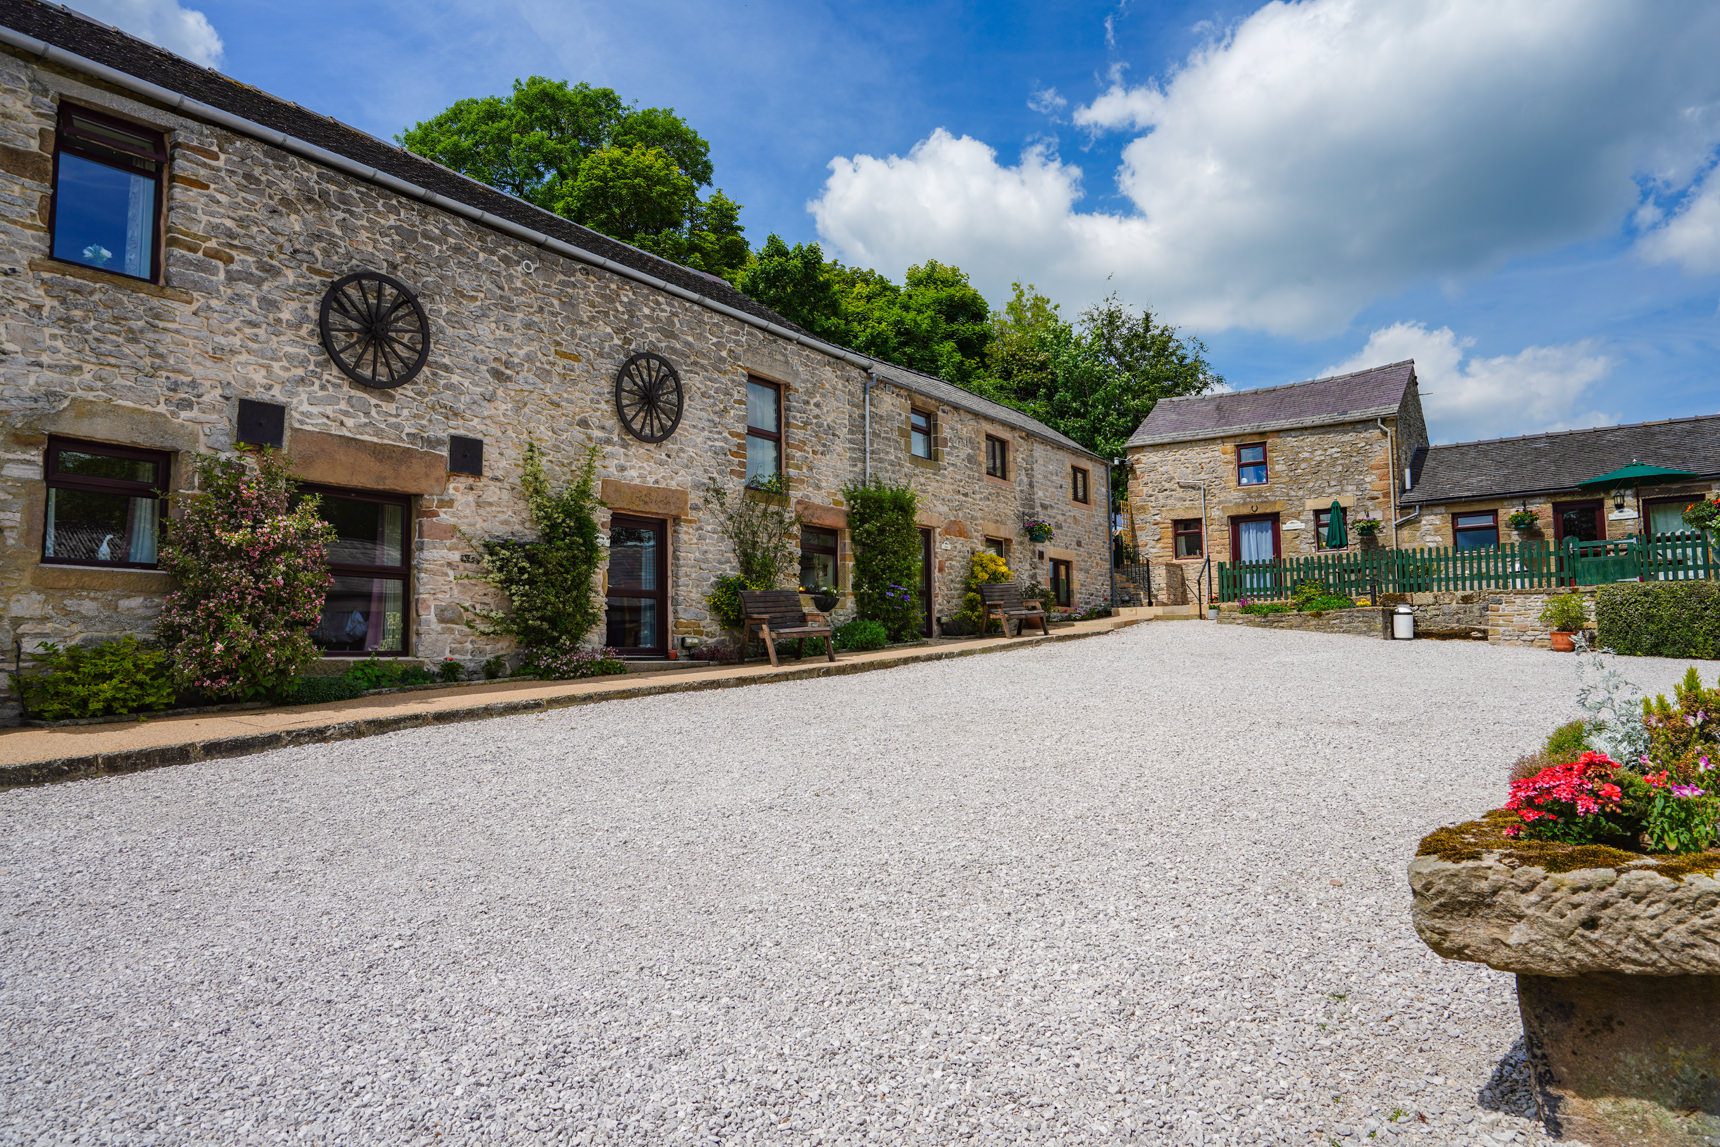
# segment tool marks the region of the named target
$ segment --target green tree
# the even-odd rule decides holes
[[[819,338],[846,343],[848,338],[835,281],[818,243],[789,245],[773,232],[738,277],[737,286],[746,294]]]
[[[718,191],[699,197],[715,176],[706,140],[670,108],[637,108],[610,89],[533,77],[516,81],[509,95],[463,99],[396,137],[405,148],[573,221],[713,274],[732,278],[746,262],[747,253],[737,205]]]
[[[917,517],[917,496],[910,485],[889,486],[874,479],[871,483],[848,485],[843,491],[854,554],[853,587],[857,617],[883,623],[892,640],[906,640],[920,633],[924,615],[919,593],[922,553]]]

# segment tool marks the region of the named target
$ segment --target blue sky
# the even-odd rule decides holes
[[[246,0],[74,0],[80,7],[257,86],[386,137],[463,96],[505,91],[515,77],[534,73],[613,87],[643,105],[673,106],[711,141],[718,185],[740,202],[750,239],[821,240],[827,253],[895,275],[931,257],[962,265],[996,304],[1013,278],[1037,283],[1072,313],[1113,291],[1200,336],[1230,386],[1269,385],[1408,356],[1417,359],[1435,438],[1446,440],[1717,412],[1720,395],[1720,5],[1697,3],[1305,0],[1299,3],[866,4],[641,2],[600,6],[535,0],[271,4]]]

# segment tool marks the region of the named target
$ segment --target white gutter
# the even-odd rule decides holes
[[[690,302],[763,331],[873,373],[889,365],[785,327],[647,273],[609,259],[539,231],[437,193],[406,180],[205,103],[4,26],[0,24],[0,43],[45,61],[92,76],[152,102],[165,105],[190,117],[207,121],[453,214],[473,221],[581,263],[594,266]],[[980,417],[994,417],[985,411],[964,407]],[[1061,448],[1067,448],[1042,434],[1035,434]]]

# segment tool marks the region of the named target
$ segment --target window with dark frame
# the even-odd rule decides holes
[[[803,526],[801,532],[800,563],[800,586],[809,592],[822,589],[834,591],[838,589],[838,563],[839,543],[837,530],[812,526]]]
[[[1009,476],[1008,444],[1006,440],[987,434],[985,438],[985,471],[988,476],[1007,480]]]
[[[1081,504],[1090,504],[1090,474],[1087,469],[1077,466],[1071,466],[1071,497],[1074,502]]]
[[[1071,607],[1073,602],[1073,566],[1071,561],[1053,558],[1050,562],[1050,587],[1054,605],[1062,607]]]
[[[1454,547],[1459,550],[1471,550],[1499,546],[1498,511],[1481,512],[1457,513],[1452,516]]]
[[[1237,482],[1239,486],[1250,486],[1266,484],[1268,480],[1267,447],[1264,443],[1237,446]]]
[[[1002,538],[987,536],[984,540],[984,549],[992,553],[1007,562],[1009,557],[1009,541]]]
[[[1174,554],[1177,559],[1199,558],[1203,556],[1203,532],[1201,519],[1180,519],[1173,521]]]
[[[319,497],[319,515],[335,529],[336,539],[327,552],[332,580],[313,639],[323,651],[334,654],[405,654],[408,649],[407,597],[410,547],[410,497],[315,488],[305,488]]]
[[[164,133],[71,104],[60,104],[55,139],[50,253],[55,260],[97,268],[146,281],[159,281],[161,220],[167,151]]]
[[[935,416],[932,412],[915,408],[910,411],[910,451],[913,456],[928,460],[934,459]]]
[[[50,437],[44,460],[46,492],[42,556],[43,563],[153,568],[157,563],[161,507],[171,467],[168,453]]]
[[[1316,539],[1316,548],[1320,550],[1328,550],[1348,548],[1348,543],[1343,547],[1332,547],[1327,544],[1327,540],[1332,518],[1332,511],[1328,508],[1323,510],[1316,510],[1314,516]]]
[[[750,376],[747,381],[747,416],[745,481],[750,484],[768,481],[782,475],[782,387]]]

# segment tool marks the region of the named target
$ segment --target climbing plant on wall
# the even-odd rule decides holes
[[[469,623],[482,634],[515,638],[526,654],[526,672],[539,662],[548,663],[574,656],[601,616],[595,575],[605,553],[597,516],[602,504],[596,492],[596,450],[590,448],[569,484],[559,490],[552,489],[537,446],[528,443],[522,465],[521,489],[535,536],[529,539],[495,538],[476,541],[483,572],[479,576],[507,596],[506,609],[468,607]]]
[[[917,497],[911,487],[886,485],[875,480],[870,483],[849,485],[843,490],[854,557],[853,586],[857,617],[882,622],[894,642],[919,636],[924,615],[919,590],[921,571],[921,542],[917,521]]]

